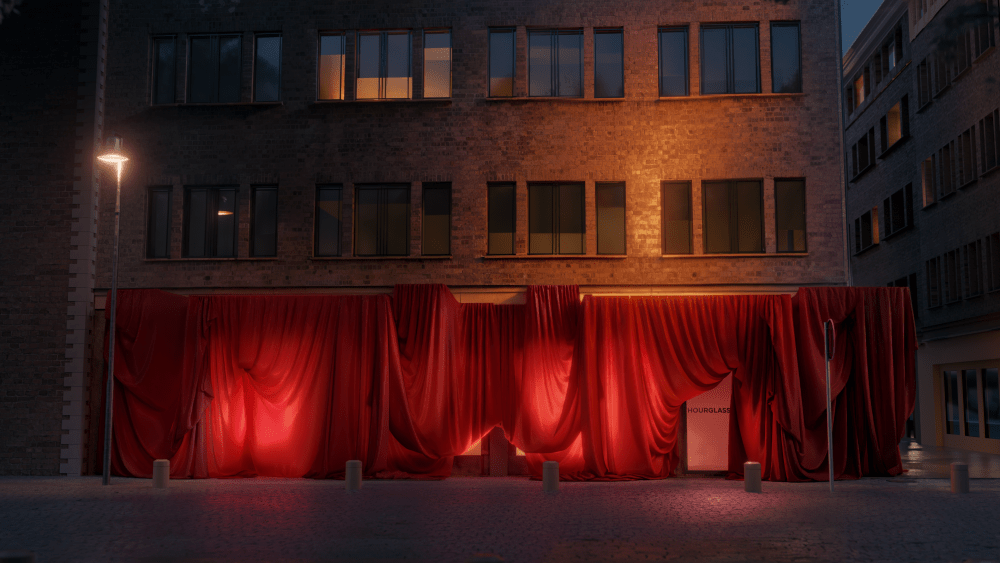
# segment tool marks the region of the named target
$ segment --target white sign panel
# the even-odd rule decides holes
[[[724,471],[728,469],[728,452],[730,405],[732,386],[732,374],[723,380],[713,389],[686,402],[687,467],[689,471]]]

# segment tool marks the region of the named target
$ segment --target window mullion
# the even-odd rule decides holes
[[[556,97],[559,95],[558,88],[558,31],[550,31],[550,89],[551,95]]]
[[[379,73],[378,86],[379,90],[378,97],[383,100],[386,96],[386,86],[388,70],[387,69],[387,49],[388,36],[386,32],[380,32],[379,51]]]
[[[739,253],[739,211],[737,182],[732,181],[728,183],[728,190],[730,202],[730,215],[729,219],[730,227],[730,252],[735,253]]]
[[[735,61],[735,55],[733,51],[734,48],[733,27],[727,27],[726,32],[726,38],[727,46],[726,50],[727,56],[726,66],[727,86],[727,93],[735,93],[735,71],[734,67]]]

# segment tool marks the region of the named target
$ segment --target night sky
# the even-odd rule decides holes
[[[841,0],[842,20],[842,37],[843,51],[846,52],[870,19],[881,5],[880,0]]]

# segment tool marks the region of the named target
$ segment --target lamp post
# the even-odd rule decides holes
[[[112,260],[111,298],[110,311],[110,324],[108,350],[108,364],[106,394],[105,425],[105,436],[102,485],[110,485],[110,457],[112,424],[115,332],[117,281],[117,269],[119,242],[120,201],[121,187],[121,175],[124,163],[129,159],[121,153],[122,138],[114,135],[107,140],[105,152],[97,157],[102,163],[115,165],[117,174],[117,183],[115,209],[114,240],[114,248]]]

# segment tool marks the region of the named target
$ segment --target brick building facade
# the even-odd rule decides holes
[[[1000,452],[1000,392],[997,381],[1000,353],[1000,180],[997,174],[998,102],[1000,95],[1000,57],[996,56],[997,3],[912,0],[884,3],[844,58],[848,222],[853,285],[906,285],[911,291],[921,345],[918,355],[918,437],[924,443]]]
[[[793,292],[799,287],[847,284],[840,117],[837,4],[832,1],[725,3],[582,0],[574,3],[388,2],[351,3],[189,2],[113,2],[109,5],[104,135],[121,134],[129,160],[123,180],[119,287],[194,293],[389,292],[394,284],[443,283],[463,301],[516,301],[527,284],[576,284],[587,294],[716,294]],[[113,175],[101,174],[96,244],[96,274],[89,292],[90,370],[86,402],[63,402],[65,415],[93,422],[100,397],[102,311],[110,280],[115,185]],[[86,422],[65,440],[63,473],[94,470],[95,434]]]

